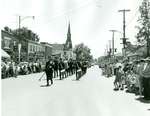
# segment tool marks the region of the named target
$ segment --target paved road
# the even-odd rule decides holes
[[[19,76],[19,78],[11,78],[2,80],[2,116],[150,116],[150,104],[143,103],[135,99],[139,97],[133,94],[127,93],[124,91],[113,91],[113,82],[114,78],[106,78],[101,75],[101,71],[96,65],[88,70],[87,74],[82,77],[79,81],[75,81],[75,76],[72,76],[66,79],[61,81],[57,79],[54,80],[54,85],[47,87],[41,87],[41,85],[45,85],[45,81],[38,82],[38,78],[43,74],[41,73],[22,76]]]

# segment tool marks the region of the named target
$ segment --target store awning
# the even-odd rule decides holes
[[[8,58],[10,58],[10,54],[9,56],[7,52],[5,52],[2,48],[1,51],[1,57]]]

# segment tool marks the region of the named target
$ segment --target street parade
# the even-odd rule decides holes
[[[1,50],[0,54],[1,58],[0,65],[1,63],[1,105],[0,116],[84,116],[150,116],[150,0],[46,0],[42,1],[32,0],[1,0],[0,2],[1,22],[0,20]]]

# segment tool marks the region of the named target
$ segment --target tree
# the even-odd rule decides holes
[[[7,26],[5,26],[4,29],[4,31],[11,33],[13,31]]]
[[[76,54],[76,59],[79,61],[85,60],[91,62],[93,58],[93,56],[91,54],[90,47],[89,49],[87,45],[86,47],[83,43],[76,45],[74,49],[74,53]]]
[[[147,56],[148,56],[150,55],[149,51],[150,45],[150,39],[149,41],[150,35],[150,1],[148,0],[143,0],[143,1],[140,7],[139,8],[140,16],[138,20],[139,24],[140,25],[136,28],[138,28],[138,32],[136,37],[137,37],[138,42],[142,44],[147,44]]]
[[[13,34],[18,37],[21,38],[34,41],[36,42],[40,42],[38,41],[40,40],[38,35],[31,30],[25,27],[24,27],[20,28],[20,30],[18,29],[12,31]]]

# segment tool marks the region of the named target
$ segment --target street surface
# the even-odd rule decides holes
[[[114,78],[106,78],[101,75],[101,70],[97,67],[99,66],[95,66],[87,70],[87,74],[82,77],[79,81],[75,81],[75,75],[74,75],[63,80],[58,80],[58,78],[54,79],[54,85],[47,87],[45,87],[46,82],[44,79],[40,82],[38,80],[43,73],[39,73],[22,76],[18,76],[18,78],[10,78],[2,80],[2,116],[150,116],[150,103],[143,103],[136,99],[140,97],[133,94],[122,91],[113,91],[113,82]]]

